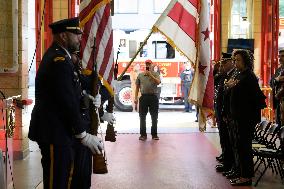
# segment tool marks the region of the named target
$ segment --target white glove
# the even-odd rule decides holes
[[[101,96],[102,95],[98,94],[94,97],[90,95],[90,97],[89,97],[92,101],[94,105],[98,108],[101,106]]]
[[[97,136],[89,134],[89,133],[84,132],[78,135],[76,135],[77,138],[81,138],[81,143],[85,146],[86,146],[91,150],[93,154],[101,154],[101,150],[103,150],[103,146],[100,139]]]
[[[116,120],[113,114],[113,113],[104,112],[103,116],[100,118],[104,121],[107,121],[108,123],[113,124],[115,121]]]
[[[102,95],[98,94],[94,97],[86,92],[87,91],[83,90],[83,94],[87,96],[91,101],[92,99],[92,101],[95,106],[95,107],[99,108],[101,105],[101,96]]]

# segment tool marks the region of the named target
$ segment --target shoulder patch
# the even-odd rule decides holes
[[[65,61],[65,57],[63,57],[59,56],[61,57],[56,57],[53,59],[55,63],[56,62],[61,61]]]

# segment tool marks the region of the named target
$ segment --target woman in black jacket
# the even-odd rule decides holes
[[[230,101],[230,114],[233,121],[233,127],[235,127],[235,143],[234,147],[236,148],[237,156],[237,160],[239,164],[239,173],[240,177],[231,181],[232,185],[240,186],[245,185],[251,185],[252,179],[254,173],[253,166],[252,141],[254,129],[255,125],[261,120],[261,109],[265,107],[265,97],[260,88],[258,83],[258,79],[253,71],[253,55],[250,51],[246,50],[235,50],[233,54],[234,60],[237,68],[239,72],[235,79],[227,81],[227,85],[231,88]]]

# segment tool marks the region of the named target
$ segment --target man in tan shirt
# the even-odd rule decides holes
[[[146,60],[145,62],[146,66],[146,70],[138,75],[136,82],[135,100],[134,103],[137,104],[138,102],[138,95],[139,89],[141,93],[141,97],[139,99],[139,106],[140,128],[140,135],[139,140],[145,141],[147,139],[146,126],[146,116],[149,110],[151,116],[152,122],[151,133],[153,141],[154,140],[159,140],[159,137],[157,135],[157,127],[158,115],[159,101],[157,96],[158,90],[157,86],[161,83],[160,78],[158,73],[151,71],[150,66],[151,68],[152,62],[151,60]]]

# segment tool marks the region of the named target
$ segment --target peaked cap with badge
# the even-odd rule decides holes
[[[49,26],[51,29],[53,34],[56,34],[68,31],[69,32],[71,32],[75,34],[82,34],[82,32],[79,26],[79,24],[80,22],[78,17],[74,17],[74,18],[65,19],[57,21],[49,25]]]
[[[222,52],[222,59],[227,59],[225,60],[232,59],[232,54],[230,53],[226,53]]]
[[[226,53],[222,52],[222,57],[220,62],[222,63],[220,64],[226,64],[227,59],[228,60],[232,60],[232,54],[230,53]]]

